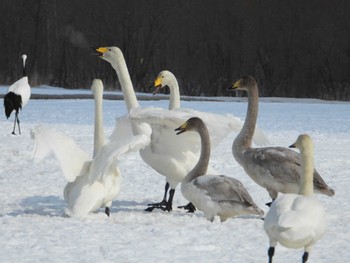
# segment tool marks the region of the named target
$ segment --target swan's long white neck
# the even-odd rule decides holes
[[[94,134],[94,146],[93,157],[94,157],[98,154],[105,143],[105,139],[103,125],[103,106],[102,108],[103,100],[103,86],[98,88],[99,87],[93,87],[97,85],[98,85],[98,81],[101,82],[100,85],[102,85],[102,83],[100,80],[94,80],[92,85],[93,95],[94,93],[95,109],[95,113]]]
[[[244,124],[242,129],[234,141],[233,145],[234,155],[236,149],[236,152],[249,148],[252,146],[252,140],[254,133],[257,119],[258,111],[258,104],[259,94],[257,85],[255,84],[252,88],[247,90],[248,96],[248,105],[246,117]]]
[[[305,147],[300,151],[301,155],[301,159],[302,175],[301,173],[299,192],[298,194],[303,195],[312,195],[313,193],[313,174],[314,170],[313,157],[313,147],[314,146],[310,145],[306,148]]]
[[[175,77],[174,77],[170,79],[168,84],[170,91],[170,97],[169,106],[169,110],[177,109],[180,108],[180,97],[179,86],[177,81]]]
[[[201,140],[201,153],[198,161],[196,165],[190,172],[183,180],[183,183],[187,183],[202,175],[206,175],[209,163],[211,148],[210,142],[209,133],[207,129],[203,123],[200,128],[197,130],[200,136]]]
[[[129,113],[131,109],[138,108],[139,106],[137,99],[130,77],[124,57],[121,51],[120,52],[116,58],[112,61],[111,62],[112,67],[114,68],[118,76],[119,81],[121,85],[122,90],[125,102]]]

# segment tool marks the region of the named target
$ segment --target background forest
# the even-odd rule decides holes
[[[22,75],[20,55],[24,53],[28,54],[28,70],[31,86],[43,84],[68,88],[89,88],[93,78],[101,78],[109,90],[119,88],[116,74],[109,64],[92,55],[91,46],[119,46],[124,54],[136,91],[147,91],[157,74],[164,69],[172,71],[178,79],[182,94],[213,96],[227,95],[226,88],[232,81],[243,75],[253,75],[258,80],[261,96],[308,97],[336,100],[350,100],[350,1],[346,0],[329,1],[325,0],[222,0],[218,1],[202,0],[141,0],[106,0],[102,1],[64,0],[0,0],[0,33],[0,84],[10,84]]]

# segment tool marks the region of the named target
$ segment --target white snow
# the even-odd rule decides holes
[[[120,196],[113,202],[110,219],[101,211],[83,220],[68,217],[64,214],[66,205],[63,199],[63,189],[66,183],[57,162],[53,157],[33,162],[32,155],[34,143],[30,136],[30,130],[39,124],[53,128],[73,138],[83,149],[92,154],[93,146],[93,100],[30,100],[20,114],[22,136],[11,136],[14,115],[8,120],[2,113],[0,135],[0,262],[255,262],[267,262],[268,239],[263,229],[263,221],[251,217],[230,219],[223,223],[217,219],[211,224],[200,211],[190,215],[175,207],[187,203],[178,187],[174,200],[174,211],[170,213],[155,210],[151,213],[143,211],[148,203],[162,200],[165,180],[142,161],[138,153],[129,154],[121,158],[120,167],[123,178]],[[258,124],[266,133],[272,144],[288,147],[300,133],[310,133],[315,145],[315,165],[324,179],[337,192],[333,198],[317,195],[326,208],[328,224],[325,236],[315,245],[308,262],[345,262],[350,260],[349,240],[350,232],[350,202],[348,196],[350,185],[350,103],[332,103],[316,100],[277,100],[264,98],[260,104]],[[242,181],[259,207],[267,211],[266,202],[270,200],[267,192],[252,181],[235,161],[231,152],[231,144],[236,134],[231,134],[212,152],[211,165],[223,174],[234,177]],[[183,107],[223,114],[230,113],[244,120],[247,104],[243,102],[232,101],[218,102],[183,101]],[[104,123],[107,136],[112,133],[116,117],[126,113],[126,108],[123,101],[104,100]],[[279,245],[276,250],[273,262],[300,262],[303,251],[287,249]],[[168,101],[140,101],[142,107],[168,107]],[[63,94],[66,90],[45,88],[54,94]],[[1,86],[0,93],[5,94],[7,89]],[[46,89],[42,89],[33,92],[42,93]]]

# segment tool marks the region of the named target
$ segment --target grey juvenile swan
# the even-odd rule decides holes
[[[247,174],[258,184],[262,187],[266,188],[272,200],[276,199],[279,192],[284,193],[297,193],[299,189],[299,184],[302,171],[301,166],[301,158],[300,154],[287,148],[281,147],[274,147],[252,148],[252,138],[255,129],[258,112],[258,103],[259,95],[257,83],[253,77],[249,76],[242,78],[234,83],[230,90],[245,90],[248,94],[248,107],[244,126],[234,141],[232,148],[233,155],[235,159],[244,169]],[[328,186],[316,170],[314,170],[314,189],[316,193],[321,193],[330,196],[334,195],[334,190]],[[266,204],[270,205],[271,203]]]
[[[233,178],[223,175],[218,175],[206,174],[210,157],[210,153],[211,149],[208,129],[204,123],[200,118],[194,117],[188,120],[182,125],[176,129],[178,135],[188,131],[193,131],[198,133],[201,139],[201,150],[200,157],[196,165],[186,176],[183,180],[181,186],[181,191],[185,198],[195,205],[195,207],[202,211],[208,220],[213,221],[216,215],[220,217],[221,222],[222,222],[229,218],[234,216],[252,214],[261,216],[265,213],[257,207],[252,198],[241,182]]]
[[[298,137],[296,142],[289,147],[296,148],[300,150],[302,162],[302,172],[298,194],[285,194],[278,197],[273,203],[264,220],[264,228],[269,238],[270,246],[268,251],[269,263],[271,263],[277,242],[288,248],[304,248],[304,253],[301,261],[305,263],[307,260],[312,247],[323,235],[325,231],[326,219],[325,221],[326,214],[323,205],[313,194],[313,146],[311,138],[307,134],[303,134]]]

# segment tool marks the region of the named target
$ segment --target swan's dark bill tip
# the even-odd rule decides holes
[[[177,131],[176,135],[178,135],[185,132],[186,130],[181,128],[181,127],[177,128],[175,130],[176,133]]]

